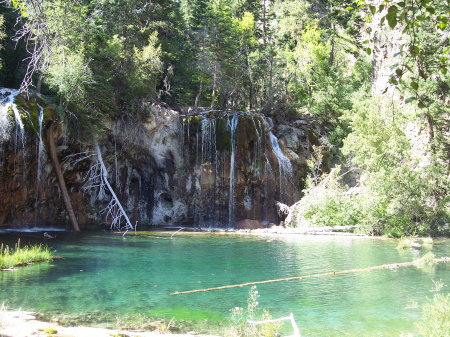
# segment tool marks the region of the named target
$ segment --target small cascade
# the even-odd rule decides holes
[[[292,188],[295,183],[293,177],[293,168],[289,159],[282,151],[274,134],[270,132],[271,124],[264,116],[256,113],[237,112],[233,113],[213,111],[189,117],[183,121],[184,145],[184,154],[187,166],[182,179],[186,195],[182,196],[189,206],[187,225],[208,226],[235,226],[238,221],[245,219],[255,219],[273,222],[278,221],[274,201],[289,202],[293,199]]]
[[[45,150],[44,143],[42,137],[42,129],[44,114],[44,108],[38,104],[39,109],[38,126],[38,149],[37,158],[38,156],[37,171],[36,181],[35,204],[34,210],[35,216],[34,222],[36,227],[37,225],[38,204],[39,198],[40,188],[40,184],[42,172],[43,163],[45,160]]]
[[[216,119],[210,119],[206,118],[201,121],[201,165],[207,164],[211,164],[215,162],[216,150]]]
[[[233,225],[234,221],[235,203],[235,185],[236,181],[235,172],[236,166],[235,168],[236,150],[236,131],[239,119],[239,115],[234,115],[228,125],[230,129],[231,133],[231,146],[230,167],[229,190],[229,205],[228,209],[229,213],[229,217],[228,221],[229,225]]]
[[[24,125],[20,117],[20,114],[14,102],[16,97],[19,93],[19,90],[13,89],[9,89],[1,88],[0,91],[0,139],[4,140],[8,140],[10,136],[10,131],[9,112],[10,108],[13,112],[17,127],[19,127],[22,141],[22,144],[24,144]]]
[[[280,197],[280,201],[284,203],[288,201],[288,186],[293,183],[293,170],[292,165],[289,159],[282,151],[279,145],[277,137],[270,131],[270,140],[272,145],[273,151],[276,156],[278,160],[279,166],[279,179]]]
[[[9,130],[9,118],[10,110],[12,110],[15,121],[16,126],[14,135],[14,141],[15,145],[14,148],[15,158],[17,158],[19,154],[19,151],[22,151],[23,169],[22,177],[23,181],[19,184],[23,184],[26,190],[28,185],[25,182],[25,178],[27,170],[25,150],[25,131],[24,124],[20,115],[20,113],[15,103],[14,103],[17,96],[19,95],[20,91],[16,89],[10,89],[2,88],[0,91],[1,102],[0,107],[0,111],[1,119],[5,121],[6,129]],[[16,161],[14,161],[14,166],[16,166]]]
[[[252,120],[255,130],[256,136],[257,134],[257,139],[254,146],[254,156],[252,162],[252,169],[256,172],[258,176],[260,176],[263,170],[262,166],[263,156],[262,157],[263,151],[263,127],[261,118],[254,118],[254,116],[252,116]]]

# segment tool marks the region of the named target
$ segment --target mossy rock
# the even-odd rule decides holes
[[[45,327],[47,328],[39,329],[39,331],[42,331],[47,334],[52,335],[57,334],[58,332],[56,328],[52,327]]]
[[[26,97],[25,94],[21,94],[16,97],[15,102],[26,131],[31,132],[37,133],[38,131],[40,108],[44,109],[44,115],[43,124],[45,125],[48,121],[52,120],[55,113],[55,109],[48,105],[43,99],[36,95],[33,95],[29,97]],[[14,117],[12,111],[9,113]]]
[[[319,146],[321,145],[318,137],[311,129],[308,129],[307,139],[308,139],[310,145],[313,146]]]
[[[187,125],[194,124],[192,125],[197,125],[205,118],[202,116],[197,115],[193,115],[188,117],[184,120],[184,124]]]
[[[216,147],[219,152],[230,151],[232,146],[231,141],[231,131],[228,126],[228,118],[218,118],[216,124]]]

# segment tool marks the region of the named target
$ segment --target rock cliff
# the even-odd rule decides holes
[[[111,122],[97,138],[110,183],[133,225],[137,223],[142,228],[148,225],[195,227],[232,227],[241,220],[252,219],[265,223],[280,221],[275,205],[276,201],[291,205],[300,198],[306,171],[306,161],[313,133],[306,119],[292,119],[282,124],[259,113],[202,110],[182,113],[160,104],[146,102],[138,109],[139,113],[130,114]],[[14,226],[68,226],[68,218],[52,165],[48,158],[45,134],[47,121],[53,118],[54,112],[37,96],[26,100],[14,90],[1,89],[1,106],[0,183],[0,224]],[[57,151],[68,190],[78,222],[82,228],[97,225],[109,226],[111,221],[104,211],[112,196],[88,181],[90,170],[95,164],[92,144],[80,141],[73,132],[68,132],[60,122],[56,139]]]

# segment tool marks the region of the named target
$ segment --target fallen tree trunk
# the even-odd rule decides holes
[[[125,219],[126,224],[125,229],[127,230],[134,229],[134,228],[122,205],[110,184],[109,183],[107,173],[107,169],[103,161],[101,152],[97,142],[95,142],[94,146],[97,156],[97,160],[100,167],[100,177],[102,184],[106,185],[106,186],[112,197],[111,201],[107,208],[108,210],[108,214],[112,217],[111,227],[115,227],[120,230],[122,229],[120,225],[120,221],[122,217]],[[115,210],[117,207],[117,211]]]
[[[49,148],[49,152],[54,171],[57,177],[58,182],[65,206],[67,211],[74,231],[80,231],[78,223],[71,203],[70,196],[69,196],[59,160],[57,156],[55,141],[55,129],[58,125],[53,121],[48,124],[47,130],[47,139]]]
[[[373,270],[387,269],[394,270],[401,267],[411,266],[420,264],[420,259],[416,261],[388,264],[376,266],[356,269],[336,271],[301,276],[291,277],[269,280],[250,282],[238,284],[222,286],[218,287],[192,290],[172,293],[169,295],[176,295],[210,291],[226,289],[263,284],[286,281],[300,280],[327,276],[361,272],[365,271],[369,272]],[[450,257],[443,257],[441,258],[434,259],[430,262],[434,263],[445,262],[450,262]]]

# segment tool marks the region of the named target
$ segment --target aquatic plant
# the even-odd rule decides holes
[[[41,244],[21,247],[19,242],[15,245],[14,249],[10,249],[8,245],[4,246],[3,243],[0,248],[0,268],[3,269],[9,268],[20,265],[23,265],[35,262],[52,260],[53,254],[48,247]]]
[[[437,284],[435,283],[436,293],[431,301],[422,305],[422,318],[416,325],[419,331],[426,337],[439,337],[450,336],[450,294],[442,294],[440,291],[443,285],[442,283]]]
[[[425,245],[432,245],[434,243],[432,238],[431,237],[427,237],[422,239],[422,244]]]
[[[396,249],[400,250],[405,249],[411,248],[411,244],[414,243],[414,240],[411,239],[406,237],[402,237],[399,241],[396,247]]]
[[[270,320],[271,317],[267,310],[262,310],[258,308],[259,303],[257,300],[259,296],[256,286],[252,286],[249,292],[247,303],[247,308],[236,307],[230,310],[231,312],[231,325],[225,330],[224,335],[226,337],[269,337],[276,336],[283,323],[279,322],[267,323],[258,325],[252,324],[248,321],[263,320]]]
[[[436,263],[435,258],[436,258],[434,254],[431,252],[429,252],[419,259],[415,261],[417,265],[422,266],[431,265],[435,263]]]

